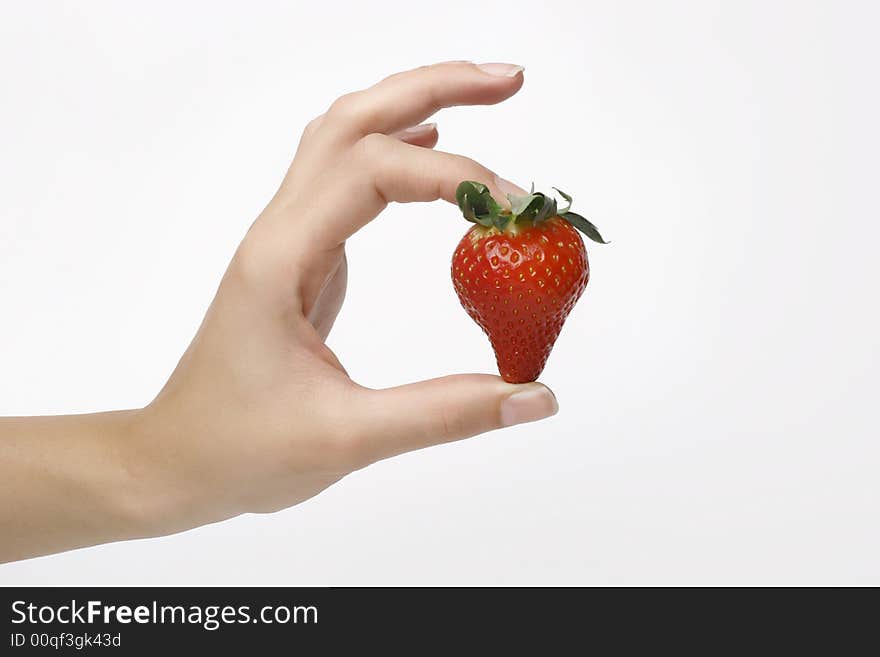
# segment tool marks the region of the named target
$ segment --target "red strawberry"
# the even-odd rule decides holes
[[[552,348],[569,313],[583,292],[589,279],[589,266],[583,241],[576,228],[596,242],[605,243],[595,226],[579,215],[569,212],[571,197],[557,189],[569,206],[559,212],[555,199],[538,192],[522,197],[509,197],[511,210],[502,209],[494,200],[485,185],[465,180],[458,187],[456,196],[465,218],[476,224],[465,234],[454,253],[452,263],[452,280],[461,303],[470,316],[487,334],[495,352],[499,371],[504,380],[511,383],[522,383],[536,380],[542,371]]]

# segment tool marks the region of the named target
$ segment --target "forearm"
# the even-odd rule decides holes
[[[146,534],[149,500],[139,475],[131,470],[126,453],[136,414],[132,411],[65,416],[0,418],[0,563],[102,543],[138,537]]]

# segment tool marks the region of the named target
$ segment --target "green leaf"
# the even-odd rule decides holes
[[[512,217],[510,214],[499,214],[494,217],[493,224],[499,231],[503,232],[510,221],[511,221]]]
[[[538,194],[530,194],[523,196],[516,196],[508,194],[508,199],[511,205],[511,213],[516,217],[520,217],[531,212],[530,208],[534,205],[536,211],[542,204],[540,198],[544,195]]]
[[[524,220],[535,222],[542,221],[556,214],[556,200],[539,192],[523,196],[518,196],[508,195],[511,205],[511,212],[515,221]]]
[[[572,203],[572,197],[561,190],[555,187],[552,188],[561,195],[568,205],[563,209],[559,211],[559,214],[563,214],[569,211],[571,207]]]
[[[470,221],[488,227],[493,225],[497,217],[504,211],[493,198],[487,186],[475,181],[461,181],[456,190],[456,200],[465,218]]]
[[[542,195],[543,197],[543,202],[541,207],[538,211],[533,219],[535,223],[545,220],[558,214],[557,209],[557,204],[555,199],[551,197]]]
[[[476,217],[474,212],[467,197],[465,195],[460,199],[458,199],[458,203],[463,215],[465,219],[472,222],[476,222]]]
[[[595,242],[603,244],[609,244],[602,237],[597,228],[588,220],[582,216],[572,212],[564,212],[559,215],[583,233],[590,239]]]

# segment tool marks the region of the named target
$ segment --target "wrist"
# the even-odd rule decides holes
[[[152,537],[162,535],[161,524],[169,506],[154,467],[143,458],[144,415],[142,409],[135,409],[98,415],[105,426],[102,431],[95,432],[97,439],[97,450],[102,454],[108,465],[104,477],[93,482],[95,490],[91,491],[104,507],[101,515],[106,518],[109,526],[116,527],[119,535],[111,540],[123,540]]]
[[[222,487],[215,480],[216,474],[207,455],[191,447],[202,443],[198,427],[193,425],[188,414],[181,411],[173,401],[155,401],[142,409],[130,412],[125,425],[120,456],[120,469],[125,481],[120,511],[132,533],[128,538],[143,538],[167,535],[226,519],[244,512],[230,500],[225,500]]]
[[[127,533],[126,539],[149,538],[171,534],[192,527],[182,521],[183,511],[189,506],[184,477],[178,475],[176,466],[172,467],[173,457],[165,447],[169,442],[165,439],[167,431],[151,405],[144,408],[125,412],[118,429],[115,459],[119,482],[114,512]]]

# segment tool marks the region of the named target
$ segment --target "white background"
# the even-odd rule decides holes
[[[593,280],[564,330],[542,379],[556,391],[562,411],[551,420],[401,457],[354,474],[317,498],[276,515],[244,517],[172,537],[99,547],[0,567],[0,584],[74,584],[879,584],[878,305],[880,230],[876,5],[844,2],[505,2],[4,3],[0,12],[0,415],[83,412],[145,405],[160,388],[193,334],[238,241],[279,183],[305,123],[337,97],[395,71],[440,60],[509,61],[525,65],[526,86],[514,99],[494,108],[456,108],[440,113],[441,149],[468,154],[522,185],[557,186],[575,195],[575,209],[593,219],[613,244],[590,249]],[[461,371],[495,371],[489,344],[460,308],[448,279],[448,259],[466,226],[453,206],[394,206],[350,242],[349,295],[329,342],[356,381],[378,387]],[[416,246],[388,263],[383,246],[403,239]]]

